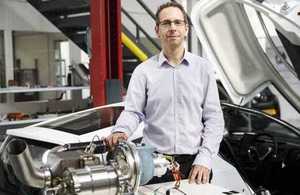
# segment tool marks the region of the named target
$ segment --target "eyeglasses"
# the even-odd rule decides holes
[[[173,20],[175,21],[168,20],[164,20],[160,22],[159,21],[159,25],[164,28],[170,28],[172,24],[172,23],[177,27],[183,26],[187,23],[183,20]]]

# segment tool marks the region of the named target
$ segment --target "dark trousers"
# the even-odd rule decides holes
[[[193,163],[196,156],[197,155],[187,155],[184,154],[180,155],[172,155],[175,161],[180,164],[181,179],[187,179],[189,176],[192,166]],[[170,170],[168,170],[163,176],[159,177],[154,177],[146,184],[152,184],[165,182],[174,181],[173,175],[172,174]],[[211,172],[209,181],[211,181],[212,177],[212,170]]]

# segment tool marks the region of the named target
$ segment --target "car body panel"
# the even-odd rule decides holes
[[[249,188],[248,184],[246,184],[240,174],[231,164],[224,160],[219,156],[212,162],[213,175],[212,184],[214,184],[218,186],[221,186],[228,189],[234,189],[238,192],[244,192],[245,195],[248,194],[252,194],[251,190]]]
[[[191,19],[196,32],[207,54],[208,59],[216,66],[220,79],[229,95],[233,103],[243,105],[250,101],[259,92],[271,84],[273,84],[296,109],[300,112],[300,98],[280,75],[263,51],[254,33],[243,5],[243,3],[251,6],[268,16],[275,15],[285,21],[289,20],[276,14],[275,12],[264,6],[261,3],[247,0],[204,0],[198,2],[192,10]],[[293,27],[298,29],[298,25]]]
[[[24,127],[26,128],[18,129],[13,129],[7,130],[7,135],[30,139],[40,141],[62,145],[70,143],[74,143],[81,142],[80,138],[74,134],[68,133],[61,131],[47,128],[39,127]]]
[[[116,121],[120,113],[123,109],[123,101],[122,103],[112,104],[86,110],[66,115],[53,119],[22,128],[23,129],[11,129],[7,130],[7,135],[19,137],[51,143],[61,145],[72,143],[85,142],[90,142],[96,135],[100,139],[109,135],[113,129],[113,125]],[[129,140],[134,140],[142,136],[144,125],[142,121],[138,127],[137,131],[132,135],[131,135]],[[110,112],[115,109],[118,112]],[[82,134],[77,132],[82,131]]]

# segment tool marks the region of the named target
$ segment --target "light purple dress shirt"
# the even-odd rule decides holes
[[[168,62],[162,52],[137,66],[132,75],[125,100],[125,108],[118,119],[112,132],[124,132],[130,136],[136,129],[141,121],[144,121],[145,127],[143,134],[143,142],[152,146],[159,152],[167,154],[197,154],[193,164],[206,166],[211,169],[211,163],[213,156],[217,154],[219,149],[219,145],[223,135],[224,127],[224,122],[216,82],[212,65],[205,59],[186,51],[180,65],[173,65]]]

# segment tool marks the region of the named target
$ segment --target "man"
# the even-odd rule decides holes
[[[184,42],[188,32],[188,20],[183,8],[180,4],[170,2],[160,6],[157,11],[155,31],[161,42],[162,50],[159,54],[140,64],[135,70],[130,81],[125,102],[125,108],[117,121],[112,133],[107,139],[110,145],[116,144],[119,139],[127,139],[135,130],[140,122],[144,120],[145,126],[143,137],[143,142],[152,146],[159,152],[173,156],[180,165],[180,170],[183,174],[183,178],[189,178],[189,183],[207,183],[209,179],[212,157],[217,154],[222,137],[224,123],[214,73],[211,65],[208,61],[185,50],[184,46]],[[171,176],[162,176],[165,182],[165,178]]]

